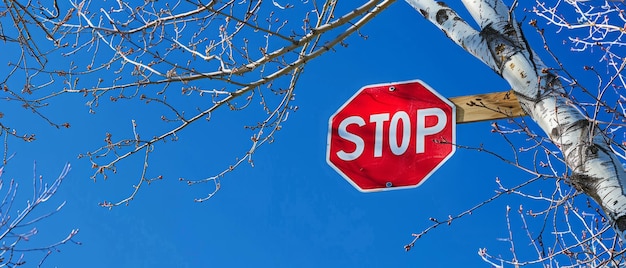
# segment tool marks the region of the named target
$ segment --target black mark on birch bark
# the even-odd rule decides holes
[[[500,75],[502,75],[504,64],[509,61],[512,56],[522,51],[524,49],[515,42],[511,37],[501,33],[495,29],[494,29],[492,23],[484,26],[480,33],[480,35],[487,44],[491,55],[497,68],[496,72]]]
[[[597,146],[594,144],[592,144],[588,146],[587,147],[585,150],[585,155],[589,157],[597,157],[598,150],[599,150]]]
[[[616,220],[615,225],[620,231],[622,231],[626,230],[626,216],[621,216]]]
[[[560,131],[560,127],[556,126],[558,127],[553,128],[550,134],[551,138],[558,137],[559,137],[561,133]]]
[[[555,91],[559,92],[559,94],[564,94],[562,90],[562,86],[560,82],[560,81],[556,75],[550,72],[546,72],[544,75],[540,76],[540,81],[544,82],[544,85],[541,86],[541,89],[546,92],[550,92]]]
[[[439,9],[441,10],[437,11],[436,18],[437,23],[440,25],[442,25],[445,21],[449,20],[447,19],[449,18],[447,13],[448,13],[446,9]]]
[[[571,175],[570,180],[572,184],[576,189],[585,193],[591,197],[599,204],[602,206],[604,211],[607,211],[602,204],[602,201],[598,195],[596,185],[600,179],[586,175],[586,174],[575,173]]]
[[[564,124],[560,124],[553,128],[550,132],[550,136],[551,140],[557,140],[561,138],[561,137],[564,133],[574,131],[578,129],[583,129],[579,131],[581,132],[579,133],[584,134],[588,133],[588,130],[590,122],[586,119],[582,119],[575,122],[566,125]],[[588,137],[584,136],[586,137],[579,137],[579,140],[583,141],[588,140]],[[563,150],[568,149],[566,148],[562,148]],[[595,149],[595,152],[597,152],[597,149]]]

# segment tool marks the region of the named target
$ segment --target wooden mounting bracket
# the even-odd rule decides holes
[[[457,97],[450,98],[448,99],[456,105],[456,121],[458,124],[500,119],[523,116],[526,114],[521,107],[513,91],[507,91],[505,92],[499,92]]]

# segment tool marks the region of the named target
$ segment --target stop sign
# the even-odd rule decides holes
[[[363,192],[416,187],[420,185],[455,152],[455,105],[420,80],[364,86],[330,117],[327,150],[327,162],[332,167],[355,187]]]

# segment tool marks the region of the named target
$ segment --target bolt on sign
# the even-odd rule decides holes
[[[455,105],[420,80],[402,82],[370,85],[363,87],[339,108],[329,119],[329,130],[327,146],[327,163],[358,190],[365,192],[418,187],[448,159],[455,153],[456,132]]]

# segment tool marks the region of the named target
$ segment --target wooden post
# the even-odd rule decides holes
[[[466,96],[455,97],[448,99],[456,105],[456,121],[458,124],[500,119],[522,116],[526,115],[522,109],[513,91],[509,91],[505,92],[500,92]]]

